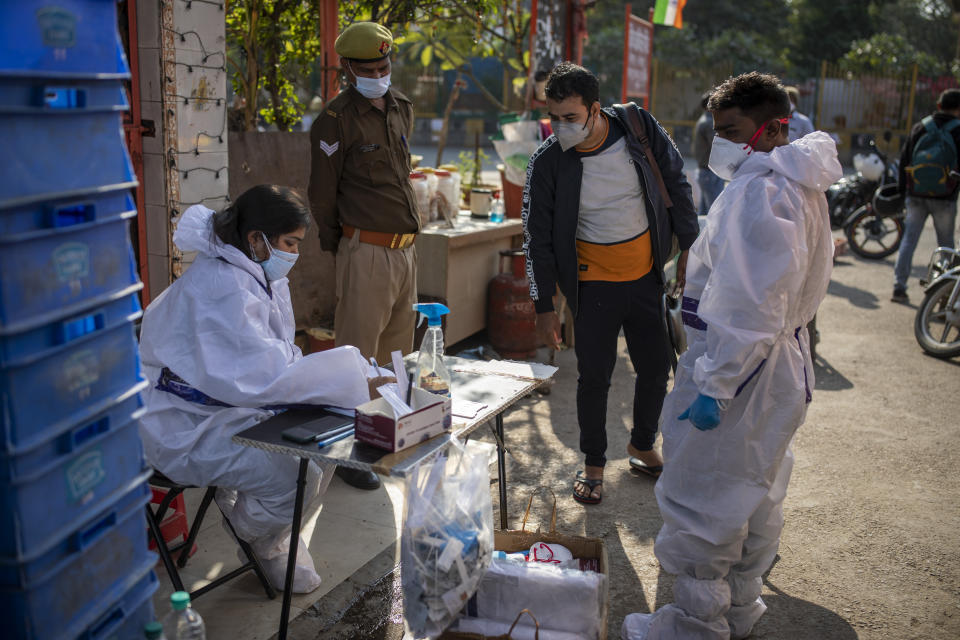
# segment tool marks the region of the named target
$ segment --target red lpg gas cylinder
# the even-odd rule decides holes
[[[493,347],[502,357],[514,359],[525,359],[534,357],[537,349],[536,324],[536,310],[529,293],[529,282],[526,276],[524,252],[520,249],[500,250],[500,273],[490,281],[488,299],[488,336]],[[511,272],[503,272],[503,262],[505,257],[510,258]]]

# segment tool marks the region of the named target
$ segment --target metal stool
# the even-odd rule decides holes
[[[185,590],[177,568],[184,568],[190,556],[189,552],[195,541],[210,503],[214,500],[216,487],[207,487],[185,541],[178,543],[172,547],[168,547],[159,527],[171,502],[189,488],[198,488],[191,485],[181,485],[171,480],[155,469],[153,475],[149,480],[150,484],[168,490],[155,512],[148,503],[145,507],[149,532],[156,544],[158,552],[175,589],[179,591]],[[269,599],[276,598],[276,592],[269,582],[259,561],[248,544],[237,536],[230,521],[224,514],[223,519],[248,561],[242,566],[214,580],[205,586],[189,593],[192,600],[250,570],[255,572]],[[183,549],[175,564],[171,554]]]

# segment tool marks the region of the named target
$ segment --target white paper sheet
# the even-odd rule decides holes
[[[451,410],[453,415],[463,418],[472,419],[476,417],[480,411],[487,407],[486,404],[474,402],[453,396],[452,401],[452,406]]]

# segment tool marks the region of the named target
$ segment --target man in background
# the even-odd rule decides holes
[[[706,108],[710,94],[708,90],[702,97],[701,104],[702,114],[696,123],[693,142],[693,150],[698,166],[697,180],[700,194],[698,215],[706,215],[715,200],[723,189],[725,183],[708,167],[709,157],[714,136],[712,115]]]
[[[789,128],[789,141],[793,142],[814,131],[812,121],[805,115],[798,111],[799,98],[800,96],[799,91],[796,87],[788,86],[786,91],[791,103],[791,110]]]
[[[895,282],[891,301],[906,304],[910,303],[906,288],[916,246],[928,216],[932,217],[939,247],[954,248],[958,194],[960,190],[957,159],[960,148],[960,89],[947,89],[939,96],[936,113],[924,118],[913,127],[901,154],[899,181],[900,192],[906,194],[906,217],[904,234],[895,266]],[[917,153],[919,146],[929,147],[929,152],[922,149]],[[921,140],[925,138],[931,142],[928,146]],[[933,147],[938,147],[940,153],[936,152]],[[931,175],[934,179],[924,178]]]

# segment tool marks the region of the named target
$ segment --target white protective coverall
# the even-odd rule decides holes
[[[621,636],[626,640],[708,640],[746,637],[766,608],[760,597],[763,573],[773,564],[783,524],[782,505],[793,464],[790,442],[805,416],[814,380],[806,327],[826,293],[832,266],[833,246],[824,191],[842,175],[834,141],[825,133],[815,132],[792,144],[749,155],[712,207],[704,230],[690,250],[684,296],[684,320],[689,348],[679,359],[674,388],[666,399],[662,414],[664,471],[654,488],[664,523],[654,548],[663,569],[677,576],[673,603],[651,614],[631,614],[625,619]],[[716,429],[700,432],[690,421],[677,418],[701,394],[729,402]]]
[[[352,408],[370,399],[366,376],[369,368],[356,348],[347,346],[304,357],[294,342],[295,325],[287,278],[267,283],[262,267],[216,237],[212,228],[213,211],[197,204],[184,211],[173,240],[183,252],[200,252],[187,271],[148,306],[143,317],[140,345],[143,373],[152,384],[143,395],[146,412],[139,424],[147,462],[176,482],[229,490],[216,496],[239,537],[251,543],[274,586],[282,589],[296,492],[297,458],[236,445],[231,436],[277,413],[259,407],[289,404],[314,404]],[[305,546],[299,538],[298,564],[292,589],[296,592],[310,592],[321,583]],[[179,385],[218,401],[221,405],[204,404],[156,387],[165,368],[181,379]],[[318,468],[313,464],[308,478],[307,501],[316,498],[322,486]],[[332,466],[322,472],[323,489],[332,477]]]

